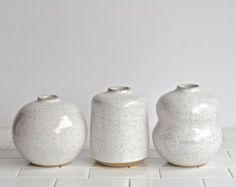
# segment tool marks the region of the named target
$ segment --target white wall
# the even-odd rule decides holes
[[[42,0],[38,1],[26,0],[0,0],[0,126],[11,126],[13,118],[16,112],[23,104],[34,99],[42,93],[55,93],[78,104],[89,122],[90,108],[90,100],[93,95],[104,90],[111,85],[129,85],[136,91],[146,95],[149,99],[150,128],[156,123],[155,104],[158,98],[167,91],[174,89],[176,84],[180,83],[191,82],[200,84],[204,90],[218,97],[222,107],[220,121],[222,126],[235,126],[236,86],[236,0],[201,0],[197,1],[189,0],[71,0]]]

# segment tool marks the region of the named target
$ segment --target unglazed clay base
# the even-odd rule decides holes
[[[49,167],[47,168],[54,167],[61,167],[71,163],[73,161],[65,163],[64,164],[56,165],[42,165],[31,163],[30,164],[34,166],[41,167]]]
[[[139,164],[143,162],[143,160],[139,160],[134,162],[122,163],[109,163],[96,160],[97,163],[104,166],[113,167],[124,167],[133,166]]]
[[[196,168],[201,167],[207,164],[205,163],[198,165],[188,166],[176,164],[168,162],[168,164],[179,167],[190,168],[195,168],[198,167]]]

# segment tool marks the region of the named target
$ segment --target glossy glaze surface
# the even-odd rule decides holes
[[[168,161],[173,164],[181,166],[198,166],[204,164],[216,154],[222,142],[222,135],[220,127],[217,123],[218,113],[218,102],[214,97],[201,91],[199,85],[189,84],[182,84],[177,87],[177,89],[166,94],[160,98],[157,104],[157,108],[158,122],[153,131],[153,142],[156,149],[161,156]]]
[[[12,133],[14,142],[17,148],[22,155],[33,164],[41,166],[53,166],[62,165],[71,162],[76,157],[83,147],[86,137],[86,124],[82,115],[77,106],[61,99],[57,96],[53,95],[39,96],[38,100],[31,102],[20,109],[15,118],[13,128],[13,133]]]
[[[134,93],[127,87],[112,87],[107,90],[109,91],[96,95],[92,101],[91,126],[91,134],[90,138],[92,155],[95,160],[99,161],[108,165],[115,166],[114,164],[122,165],[124,162],[126,166],[131,163],[145,159],[147,155],[148,145],[148,124],[146,104],[147,104],[147,99]]]

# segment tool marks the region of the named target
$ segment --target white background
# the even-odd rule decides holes
[[[0,127],[11,127],[14,115],[20,107],[40,95],[46,93],[56,94],[79,105],[89,124],[90,108],[91,97],[95,94],[104,90],[113,85],[128,85],[135,91],[147,96],[149,101],[150,130],[154,126],[157,120],[155,112],[155,103],[161,95],[175,88],[177,83],[196,83],[201,85],[202,89],[218,97],[221,105],[220,126],[235,126],[236,86],[236,0],[124,0],[42,0],[38,1],[30,0],[0,0]]]

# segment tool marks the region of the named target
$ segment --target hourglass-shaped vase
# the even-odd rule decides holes
[[[158,122],[153,132],[153,142],[156,149],[160,155],[170,163],[180,166],[196,166],[203,165],[217,153],[222,141],[222,131],[217,123],[218,109],[218,102],[213,96],[201,91],[199,86],[194,84],[181,84],[174,90],[166,94],[160,98],[156,106],[158,118]]]

